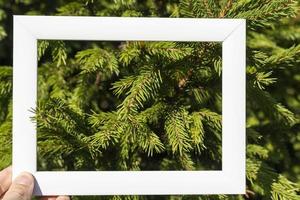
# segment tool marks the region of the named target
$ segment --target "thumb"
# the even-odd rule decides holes
[[[34,179],[32,175],[28,173],[24,172],[17,177],[15,179],[10,187],[4,196],[2,200],[30,200],[32,195],[34,184]]]

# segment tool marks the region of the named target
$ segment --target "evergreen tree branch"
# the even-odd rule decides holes
[[[118,62],[115,56],[111,53],[105,50],[98,48],[92,48],[94,49],[89,49],[78,52],[76,55],[77,62],[81,64],[81,68],[83,73],[91,73],[99,71],[106,73],[110,76],[114,73],[117,74],[119,73],[118,64]]]
[[[129,91],[126,93],[127,95],[123,102],[120,104],[118,112],[119,112],[120,116],[125,116],[129,114],[136,113],[139,109],[143,107],[143,103],[155,97],[160,87],[162,81],[160,73],[160,71],[142,71],[137,77]]]
[[[196,146],[196,151],[200,153],[205,147],[204,142],[205,134],[204,127],[202,121],[202,117],[200,113],[195,112],[191,114],[191,121],[190,128],[191,138],[193,142]]]
[[[192,148],[191,143],[191,139],[188,133],[189,122],[188,117],[188,113],[184,108],[180,108],[174,110],[170,112],[166,118],[165,125],[165,129],[169,144],[171,147],[171,149],[174,154],[178,153],[180,156],[184,154],[184,152],[189,152]]]
[[[277,1],[269,0],[256,0],[250,1],[246,0],[242,0],[233,3],[232,7],[227,13],[224,17],[244,18],[248,20],[248,27],[252,29],[259,27],[268,26],[280,19],[286,17],[293,17],[296,15],[298,7],[297,6],[297,1],[293,0],[275,0]]]
[[[250,87],[246,88],[248,89],[249,97],[251,98],[252,106],[256,107],[259,106],[264,112],[267,115],[273,119],[283,122],[284,122],[285,125],[291,126],[298,122],[297,118],[295,116],[291,111],[286,108],[281,104],[276,102],[271,96],[268,92],[260,90],[261,89]]]

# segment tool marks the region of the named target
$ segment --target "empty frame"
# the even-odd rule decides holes
[[[245,172],[245,98],[246,24],[244,19],[199,19],[177,18],[146,18],[90,17],[26,16],[14,16],[13,80],[13,178],[24,170],[33,174],[36,180],[34,195],[142,195],[193,194],[245,194],[246,181]],[[74,171],[57,172],[37,171],[37,150],[36,125],[31,118],[35,115],[30,110],[35,109],[37,100],[37,40],[86,40],[109,41],[183,41],[206,42],[222,42],[222,170],[218,171],[91,171]]]

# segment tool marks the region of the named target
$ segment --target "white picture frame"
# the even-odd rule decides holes
[[[244,19],[200,19],[178,18],[134,18],[112,17],[75,17],[53,16],[14,16],[13,57],[13,178],[24,170],[32,173],[36,181],[34,195],[138,195],[213,194],[244,194],[246,189],[245,164],[245,103],[246,23]],[[37,39],[50,40],[85,40],[118,41],[177,41],[222,42],[222,170],[218,171],[91,171],[67,171],[53,172],[37,171],[37,155],[36,124],[32,122],[31,118],[34,114],[29,109],[36,109],[37,93]]]

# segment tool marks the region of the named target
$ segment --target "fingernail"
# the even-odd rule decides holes
[[[32,175],[31,175],[27,173],[24,172],[22,173],[17,177],[15,178],[14,182],[18,184],[26,185],[30,185],[33,184],[33,179]]]

